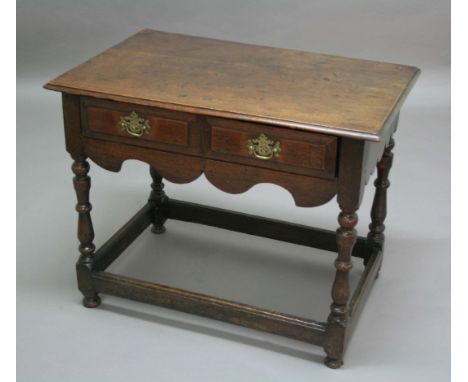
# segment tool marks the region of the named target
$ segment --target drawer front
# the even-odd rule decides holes
[[[306,175],[318,176],[332,178],[336,176],[337,137],[301,131],[296,131],[243,122],[236,122],[215,118],[209,118],[210,130],[208,155],[213,158],[226,160],[250,165]]]
[[[200,135],[195,116],[188,114],[158,109],[111,101],[85,98],[82,101],[82,119],[85,135],[95,138],[101,138],[115,140],[135,145],[144,146],[183,152],[200,152]]]

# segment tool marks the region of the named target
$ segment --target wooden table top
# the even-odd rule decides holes
[[[319,132],[374,141],[380,141],[379,133],[383,127],[399,109],[419,73],[415,67],[274,48],[162,32],[146,29],[71,70],[46,84],[46,88],[73,94],[84,95],[202,114],[271,124],[279,126]]]

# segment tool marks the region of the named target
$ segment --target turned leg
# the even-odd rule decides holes
[[[78,237],[80,244],[79,248],[80,256],[77,265],[78,284],[80,289],[84,296],[83,303],[85,307],[92,308],[99,306],[100,302],[100,298],[93,289],[91,284],[89,275],[92,270],[95,245],[93,244],[94,232],[90,212],[92,207],[89,201],[89,194],[91,183],[88,175],[89,169],[89,165],[85,158],[76,158],[72,166],[72,170],[75,175],[73,179],[73,183],[77,198],[76,210],[78,213]]]
[[[338,220],[340,226],[337,231],[338,255],[334,263],[336,270],[335,278],[332,289],[332,298],[331,311],[328,318],[327,325],[327,341],[324,347],[327,355],[324,363],[331,368],[339,368],[343,363],[343,357],[347,324],[348,320],[348,310],[347,305],[350,293],[349,278],[349,272],[352,267],[351,258],[352,251],[357,238],[357,233],[354,228],[358,220],[357,214],[353,211],[347,211],[343,210],[339,215]]]
[[[163,205],[168,199],[164,191],[164,185],[162,181],[162,178],[156,170],[152,167],[150,167],[150,173],[153,181],[151,185],[152,190],[148,202],[154,205],[153,225],[151,231],[156,234],[163,234],[166,230],[164,224],[167,218],[164,216]]]
[[[387,189],[389,188],[390,184],[388,177],[393,161],[393,155],[392,150],[394,146],[394,141],[392,137],[389,143],[385,150],[383,155],[377,166],[377,177],[374,183],[376,189],[371,211],[371,223],[369,226],[370,231],[367,236],[368,253],[371,254],[374,248],[383,249],[384,243],[384,233],[385,227],[384,223],[387,212]],[[367,266],[368,258],[366,258],[363,263]]]

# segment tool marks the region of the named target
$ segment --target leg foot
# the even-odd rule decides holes
[[[90,297],[86,297],[86,295],[83,299],[83,305],[88,308],[95,308],[99,306],[101,302],[101,301],[100,297],[96,294],[96,295]]]
[[[324,344],[324,349],[327,355],[324,363],[329,367],[335,369],[341,367],[346,341],[346,334],[348,322],[348,301],[350,292],[349,277],[349,272],[352,267],[351,254],[357,238],[357,232],[354,227],[356,226],[358,219],[357,214],[352,210],[346,211],[340,206],[342,210],[339,215],[338,219],[340,226],[337,231],[338,255],[334,264],[336,269],[334,282],[332,288],[332,297],[333,301],[330,307],[330,313],[327,321],[326,338]]]
[[[152,232],[155,234],[162,234],[166,232],[166,229],[164,225],[160,226],[153,225],[151,229],[151,233]]]
[[[327,356],[324,362],[326,366],[332,369],[336,369],[340,368],[343,364],[343,361],[340,359],[333,359]]]
[[[79,290],[80,289],[84,295],[83,304],[85,307],[92,308],[99,306],[101,300],[89,284],[89,274],[92,271],[95,247],[93,243],[94,233],[90,212],[92,207],[89,201],[89,195],[91,184],[90,178],[88,175],[89,169],[89,165],[85,157],[77,157],[72,166],[72,170],[74,174],[73,182],[77,197],[76,211],[78,212],[78,238],[80,243],[79,248],[81,255],[76,266]]]

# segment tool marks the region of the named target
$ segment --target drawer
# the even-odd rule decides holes
[[[83,98],[81,103],[82,123],[85,136],[117,141],[135,145],[144,146],[183,152],[200,152],[200,131],[197,125],[196,117],[186,113],[175,112],[154,108],[148,108],[131,104],[88,98]]]
[[[210,129],[207,155],[212,158],[294,173],[331,178],[336,177],[337,137],[313,133],[244,122],[233,121],[217,118],[209,118]]]

